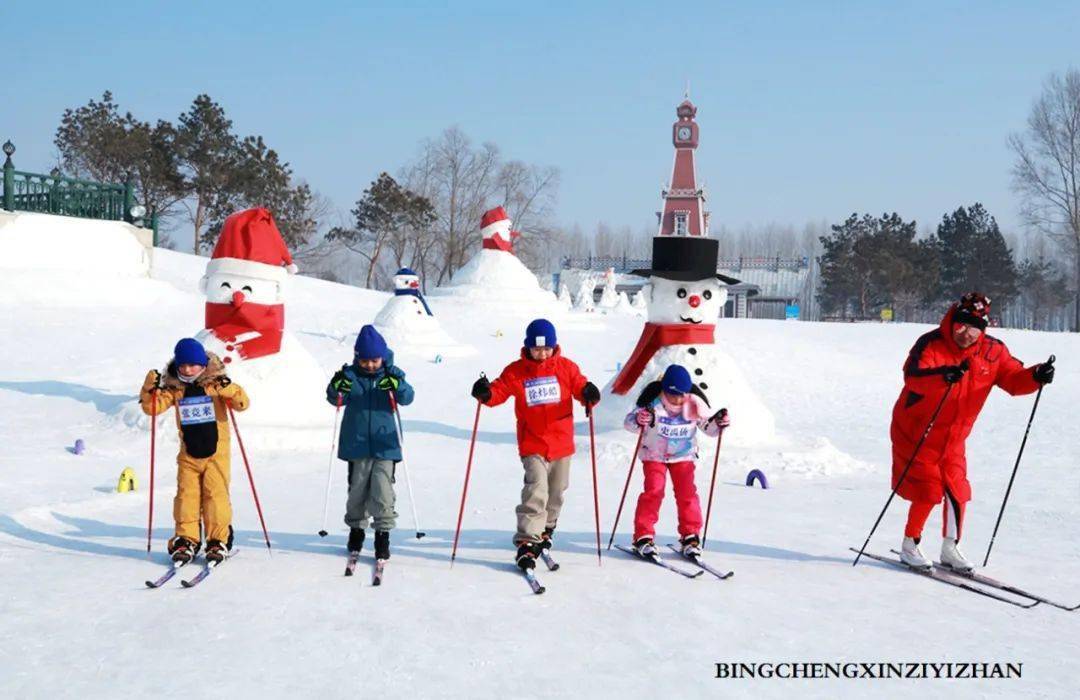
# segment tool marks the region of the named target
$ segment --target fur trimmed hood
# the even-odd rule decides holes
[[[208,363],[204,371],[196,379],[193,384],[204,387],[210,382],[226,375],[225,365],[217,355],[207,351]],[[163,385],[165,389],[181,390],[187,385],[179,379],[175,359],[171,359],[163,373],[164,378]]]

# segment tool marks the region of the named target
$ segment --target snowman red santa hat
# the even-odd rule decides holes
[[[520,233],[511,230],[512,224],[511,220],[502,206],[498,206],[484,213],[481,220],[482,248],[491,249],[513,253],[513,240],[520,237]]]
[[[297,269],[270,212],[264,208],[253,208],[232,214],[225,221],[219,238],[199,287],[206,295],[205,324],[207,332],[225,344],[225,361],[230,361],[234,355],[244,360],[277,353],[280,349],[284,325],[283,282]]]
[[[727,290],[722,286],[738,284],[739,280],[717,273],[718,240],[697,236],[656,236],[653,241],[652,268],[631,271],[636,275],[649,277],[648,318],[637,345],[612,385],[614,394],[626,394],[637,382],[649,361],[663,348],[680,345],[713,345],[715,323],[727,298]]]

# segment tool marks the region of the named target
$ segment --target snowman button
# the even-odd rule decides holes
[[[698,353],[697,352],[696,348],[692,347],[690,349],[689,347],[688,353],[692,355],[696,355]]]
[[[225,346],[227,351],[232,351],[234,350],[234,346],[231,344]]]
[[[700,376],[703,374],[703,370],[699,368],[694,370],[695,374],[695,375]]]
[[[232,362],[232,358],[227,356],[223,358],[223,362],[227,364]]]
[[[700,386],[703,390],[707,390],[708,388],[708,384],[704,382],[702,382],[701,384],[700,382]]]

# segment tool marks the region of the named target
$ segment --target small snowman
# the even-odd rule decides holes
[[[717,273],[718,241],[705,237],[659,236],[654,238],[652,269],[634,270],[633,274],[649,277],[647,321],[635,348],[617,376],[605,390],[614,399],[608,402],[612,420],[620,420],[646,385],[662,376],[668,366],[676,363],[685,367],[714,410],[729,408],[737,423],[734,433],[741,434],[744,442],[756,442],[758,438],[770,439],[775,431],[773,417],[749,386],[733,358],[714,341],[716,324],[727,298],[726,286],[739,281]]]
[[[373,324],[395,351],[430,357],[458,357],[474,353],[476,349],[458,342],[445,331],[429,307],[420,289],[420,277],[410,268],[401,268],[394,277],[394,294],[375,317]]]

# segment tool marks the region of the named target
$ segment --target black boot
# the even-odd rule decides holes
[[[212,539],[207,542],[205,553],[205,557],[208,562],[212,562],[221,563],[228,555],[227,545],[219,540]]]
[[[543,550],[551,550],[553,543],[553,535],[555,528],[554,526],[550,527],[546,527],[541,536],[541,540],[539,547]]]
[[[185,564],[191,561],[195,556],[199,548],[199,543],[194,542],[185,537],[177,536],[172,539],[168,544],[168,551],[173,561],[181,564]]]
[[[347,547],[349,552],[355,552],[357,553],[361,551],[365,538],[365,530],[361,528],[350,528],[350,532]]]
[[[540,545],[528,542],[524,542],[519,544],[516,557],[516,563],[523,570],[535,569],[535,560],[539,555],[540,549]]]
[[[390,557],[390,544],[389,540],[390,534],[388,531],[376,531],[374,540],[375,554],[376,559],[381,560],[388,560]]]

